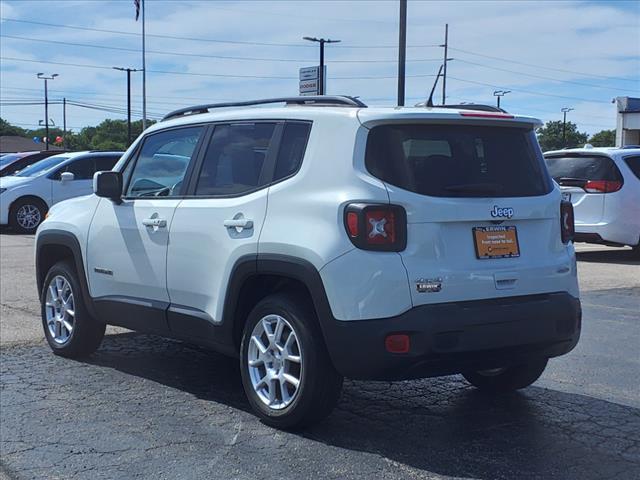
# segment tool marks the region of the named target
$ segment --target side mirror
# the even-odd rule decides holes
[[[93,179],[93,190],[96,196],[110,199],[119,203],[121,201],[122,191],[122,175],[120,172],[112,171],[101,171],[95,173]]]
[[[62,183],[66,183],[67,182],[72,181],[75,179],[75,175],[71,172],[62,172],[60,176],[60,179]]]

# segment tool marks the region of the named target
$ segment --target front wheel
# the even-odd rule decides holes
[[[99,347],[105,332],[106,326],[89,315],[85,305],[76,271],[73,264],[68,261],[62,261],[55,264],[46,275],[41,296],[41,313],[43,326],[46,339],[55,354],[72,358],[80,358],[91,354]]]
[[[245,326],[241,347],[241,370],[244,389],[252,408],[265,423],[276,428],[298,428],[317,423],[330,413],[338,401],[343,380],[331,363],[314,310],[310,305],[287,294],[275,294],[267,297],[258,303],[250,313]]]
[[[541,376],[549,360],[545,358],[531,361],[515,366],[470,372],[463,373],[464,378],[475,387],[485,391],[498,392],[503,392],[521,389],[529,386],[535,382]]]
[[[47,206],[40,200],[33,198],[24,198],[15,202],[11,207],[9,215],[9,223],[14,230],[20,233],[34,233],[39,225],[45,218],[47,211]]]

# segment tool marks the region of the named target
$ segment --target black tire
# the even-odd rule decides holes
[[[640,259],[640,242],[639,244],[633,247],[632,248],[632,252],[631,254],[632,258],[636,259]]]
[[[293,429],[307,427],[320,421],[329,415],[339,400],[343,379],[335,369],[329,357],[314,309],[308,302],[298,300],[292,294],[274,294],[263,299],[255,306],[249,315],[244,330],[241,346],[241,371],[243,385],[250,404],[262,421],[271,426],[281,429]],[[269,407],[259,396],[253,386],[249,369],[249,346],[254,328],[264,318],[269,315],[276,315],[285,319],[295,334],[300,347],[299,352],[301,359],[300,368],[298,372],[300,383],[289,404],[283,408],[277,409]],[[275,387],[282,399],[282,387]]]
[[[87,310],[75,267],[72,262],[66,260],[57,263],[49,270],[45,278],[41,298],[41,314],[43,327],[46,339],[54,354],[70,358],[80,358],[88,356],[97,350],[104,336],[106,325],[92,318]],[[56,277],[61,277],[69,283],[73,297],[73,309],[74,313],[71,332],[66,341],[56,340],[48,325],[47,312],[54,313],[53,307],[47,305],[47,299],[49,294],[49,286]],[[65,318],[69,319],[68,314]]]
[[[46,203],[37,198],[31,197],[27,197],[16,200],[11,206],[9,214],[9,223],[13,230],[19,233],[29,234],[34,233],[41,222],[44,221],[48,209]],[[19,217],[20,212],[25,208],[31,211],[30,215],[37,216],[37,219],[33,226],[26,225],[24,220]]]
[[[541,375],[545,369],[549,359],[543,359],[533,360],[527,363],[502,369],[497,369],[463,373],[464,378],[475,387],[482,390],[493,392],[506,392],[521,389],[529,386],[535,382]]]

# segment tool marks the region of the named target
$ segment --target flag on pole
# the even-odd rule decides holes
[[[135,10],[136,8],[136,14],[135,19],[137,22],[140,14],[140,0],[134,0]]]

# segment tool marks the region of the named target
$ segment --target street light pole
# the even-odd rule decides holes
[[[560,110],[563,114],[563,147],[566,147],[566,123],[567,113],[575,109],[573,108],[565,107]]]
[[[120,71],[125,71],[127,74],[127,130],[128,146],[130,145],[132,140],[131,121],[131,72],[136,72],[140,70],[136,69],[127,68],[119,67],[111,67],[114,69]]]
[[[320,44],[320,70],[318,76],[318,90],[320,95],[324,95],[326,91],[326,87],[324,83],[324,44],[337,43],[341,42],[341,40],[323,39],[325,38],[308,37],[306,36],[302,39],[309,41],[316,42]]]
[[[45,107],[45,148],[48,152],[49,148],[49,128],[48,105],[48,80],[52,80],[59,75],[57,74],[53,74],[50,76],[45,76],[44,73],[38,73],[37,78],[44,80]]]
[[[501,97],[509,93],[511,93],[511,91],[497,90],[493,92],[493,94],[496,98],[497,96],[497,107],[500,108],[501,108]]]

